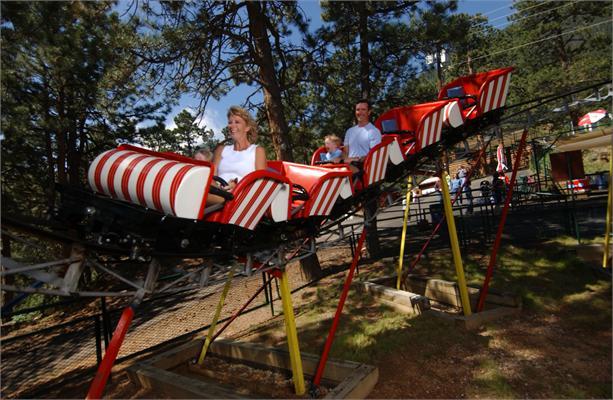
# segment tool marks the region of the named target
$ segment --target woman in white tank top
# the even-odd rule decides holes
[[[218,146],[215,150],[213,161],[216,169],[216,175],[227,181],[229,185],[223,188],[227,190],[232,190],[241,178],[255,170],[266,169],[266,157],[265,150],[254,143],[257,138],[257,124],[248,111],[240,107],[232,106],[228,111],[228,127],[233,143],[229,145],[222,146]],[[217,203],[223,201],[219,196],[210,195],[207,203]]]

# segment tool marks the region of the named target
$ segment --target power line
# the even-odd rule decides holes
[[[488,15],[496,12],[500,10],[509,8],[509,6],[507,5],[500,7],[490,11],[482,14],[483,16]]]
[[[530,42],[510,48],[503,50],[498,51],[481,56],[477,57],[471,59],[471,62],[479,59],[492,56],[498,54],[504,53],[534,44],[549,40],[566,35],[576,32],[591,28],[603,24],[612,22],[612,20],[605,20],[607,21],[602,21],[588,26],[575,29],[575,30],[564,32],[560,34],[550,36],[545,38]],[[459,66],[467,63],[467,61],[455,65]]]
[[[498,25],[482,25],[482,23],[475,24],[473,28],[477,28],[481,32],[485,32],[489,26],[498,29],[500,29],[505,26],[511,23],[515,23],[524,19],[531,18],[540,15],[548,13],[575,3],[577,2],[567,2],[560,6],[546,10],[530,14],[531,15],[526,15],[514,21],[508,21],[501,23]],[[504,16],[505,17],[511,16],[519,13],[515,12]],[[537,6],[532,6],[522,10],[522,12],[528,9],[536,7]],[[539,5],[546,4],[553,1],[552,1],[536,4]],[[494,21],[492,20],[487,22]]]
[[[548,13],[570,5],[574,4],[573,2],[569,2],[560,6],[543,11],[535,13],[530,15],[524,16],[513,21],[509,21],[505,22],[500,25],[495,26],[495,28],[499,28],[512,22],[515,23],[522,20],[529,18],[532,18],[542,14]]]
[[[492,19],[488,19],[488,21],[484,21],[477,24],[475,26],[491,24],[492,21],[494,21],[511,16],[518,13],[518,11],[515,11],[508,14]],[[536,7],[553,2],[555,0],[548,0],[550,1],[546,1],[538,3],[534,5],[521,10],[523,12]]]

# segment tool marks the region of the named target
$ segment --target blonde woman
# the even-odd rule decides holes
[[[267,169],[265,149],[253,143],[257,140],[257,124],[248,111],[241,107],[231,106],[227,113],[228,121],[228,129],[233,143],[224,146],[220,145],[215,150],[213,160],[216,170],[217,175],[229,184],[223,188],[231,191],[241,179],[246,175],[256,170]]]

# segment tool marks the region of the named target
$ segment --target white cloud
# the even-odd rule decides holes
[[[200,128],[205,127],[212,130],[214,133],[214,137],[218,139],[223,139],[222,129],[226,126],[225,119],[223,115],[220,116],[219,112],[214,109],[209,109],[204,111],[204,114],[197,119],[197,123]],[[188,110],[194,115],[195,111],[191,109]]]
[[[203,115],[197,118],[196,122],[199,127],[205,127],[214,131],[214,138],[223,139],[222,129],[226,127],[226,124],[224,116],[220,116],[219,112],[214,109],[207,109]],[[176,128],[176,125],[174,121],[175,116],[185,110],[191,114],[196,116],[197,112],[194,108],[188,107],[183,108],[185,109],[179,110],[171,117],[167,118],[166,125],[166,129],[171,130]]]

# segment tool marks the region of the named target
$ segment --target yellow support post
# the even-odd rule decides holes
[[[300,352],[291,298],[291,294],[288,283],[286,270],[281,271],[281,277],[280,281],[282,302],[289,352],[295,390],[297,395],[303,395],[305,392],[305,385],[302,362]]]
[[[446,220],[448,227],[449,235],[452,251],[457,277],[463,311],[465,316],[468,316],[472,314],[470,304],[465,278],[457,234],[449,190],[447,185],[446,176],[447,175],[444,171],[441,176],[441,186],[443,194],[443,200]]]
[[[397,290],[400,290],[401,282],[401,277],[403,265],[404,253],[405,247],[406,233],[408,225],[408,219],[410,207],[410,203],[412,184],[411,176],[409,176],[407,184],[406,205],[404,212],[403,226],[401,238],[400,249],[400,253],[399,262],[397,270],[397,282],[396,284]]]
[[[610,162],[609,171],[608,200],[607,205],[606,225],[605,230],[604,250],[603,259],[603,268],[607,267],[609,256],[609,252],[611,229],[612,219],[613,187],[612,181],[613,171],[613,145],[609,157]]]
[[[211,343],[214,332],[227,294],[229,290],[234,273],[235,265],[230,270],[228,278],[225,284],[219,301],[217,307],[215,314],[203,346],[198,360],[198,364],[201,365],[204,361],[206,354]]]

